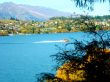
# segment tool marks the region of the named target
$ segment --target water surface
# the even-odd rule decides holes
[[[69,33],[51,34],[41,34],[29,35],[25,35],[7,36],[0,36],[0,82],[35,82],[35,74],[37,74],[41,72],[55,72],[52,69],[54,65],[55,62],[50,58],[50,55],[56,54],[57,50],[55,46],[56,45],[62,46],[66,43],[62,42],[61,41],[61,40],[66,39],[72,39],[70,38],[79,39],[83,39],[85,38],[84,34],[80,32],[79,33],[75,32],[77,33]]]

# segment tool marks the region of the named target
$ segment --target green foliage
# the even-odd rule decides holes
[[[61,80],[60,82],[103,82],[108,82],[110,79],[110,36],[110,32],[108,31],[100,30],[98,31],[96,30],[97,26],[89,19],[84,17],[80,19],[78,19],[78,24],[86,26],[86,29],[83,31],[86,32],[87,36],[92,35],[90,39],[90,41],[79,41],[75,40],[71,43],[66,44],[64,48],[57,47],[59,48],[59,52],[52,56],[54,60],[57,64],[57,71],[61,71],[62,73],[60,76],[57,75],[51,78],[50,76],[49,81],[52,82],[59,82],[55,79],[60,78]],[[77,75],[75,76],[79,77],[79,75],[75,73],[78,72],[78,70],[83,76],[79,79],[75,80],[73,76],[72,78],[72,74]],[[68,49],[68,46],[74,46],[70,48],[72,49]],[[45,77],[48,75],[44,75],[39,78]],[[48,78],[45,80],[46,79],[41,79],[45,82]],[[65,76],[69,78],[65,79],[64,79]],[[82,81],[80,79],[83,78]],[[67,66],[64,68],[62,67]],[[83,71],[84,72],[81,72],[79,71]],[[66,75],[62,75],[62,74],[65,74]],[[71,78],[70,76],[71,74]],[[66,71],[63,71],[64,70]],[[57,81],[54,81],[55,80]]]
[[[54,33],[69,32],[84,31],[90,30],[90,29],[92,30],[110,30],[110,19],[109,21],[110,16],[109,15],[105,16],[98,16],[94,17],[88,16],[84,16],[80,15],[82,16],[74,18],[72,16],[70,17],[54,17],[47,21],[43,22],[28,21],[24,21],[18,20],[11,18],[13,20],[0,20],[0,30],[3,30],[8,32],[7,36],[9,34],[20,34],[18,33],[25,34],[32,34],[47,33]],[[93,29],[93,25],[94,25],[94,29]],[[92,29],[91,28],[92,25]]]
[[[77,7],[83,8],[87,8],[89,10],[93,10],[93,8],[94,4],[98,2],[103,3],[107,1],[110,3],[110,0],[71,0],[74,1]]]
[[[40,76],[39,78],[41,78],[45,82],[45,80],[46,79],[47,80],[49,78],[50,82],[54,82],[54,81],[55,79],[60,78],[61,80],[61,82],[105,82],[103,81],[108,82],[110,79],[110,70],[109,72],[110,66],[110,50],[108,50],[110,47],[110,38],[103,39],[105,38],[103,36],[107,35],[109,36],[107,32],[102,31],[100,32],[92,32],[94,36],[95,35],[92,40],[88,42],[85,43],[78,41],[75,40],[74,42],[66,45],[67,46],[72,45],[75,47],[70,49],[71,50],[60,48],[59,52],[57,54],[53,55],[52,56],[57,63],[57,64],[59,67],[58,69],[63,65],[66,63],[70,63],[71,65],[70,64],[70,69],[66,71],[68,71],[66,75],[68,75],[72,73],[73,73],[74,75],[75,71],[79,71],[83,70],[85,74],[84,74],[82,78],[84,77],[85,79],[81,81],[72,80],[70,79],[64,80],[63,77],[55,77],[54,74],[51,80],[51,77],[46,78],[48,77],[47,76],[47,75]],[[65,68],[61,70],[66,70],[66,68]],[[44,80],[44,78],[41,77],[45,77],[46,77]],[[59,82],[60,81],[55,81],[55,82]],[[51,75],[50,73],[48,76]],[[63,74],[62,76],[64,76]],[[73,78],[74,80],[74,77]],[[49,81],[46,81],[47,82]]]

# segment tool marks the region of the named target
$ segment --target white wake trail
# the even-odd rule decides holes
[[[57,43],[63,42],[67,42],[64,40],[51,40],[47,41],[42,41],[32,42],[35,43],[54,43],[59,42]]]

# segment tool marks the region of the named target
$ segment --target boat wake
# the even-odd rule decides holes
[[[65,40],[51,40],[47,41],[42,41],[32,42],[35,43],[59,43],[62,42],[60,43],[64,42],[68,42]]]
[[[30,42],[28,43],[37,43],[35,44],[40,43],[58,43],[69,42],[69,40],[65,39],[61,40],[52,40],[42,41]],[[14,43],[0,43],[1,44],[27,44],[24,42],[25,43],[21,42],[16,42]]]

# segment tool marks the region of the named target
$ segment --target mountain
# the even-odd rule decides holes
[[[16,4],[11,2],[7,2],[0,4],[0,19],[8,19],[13,18],[21,20],[30,20],[39,21],[46,20],[52,17],[63,16],[70,16],[71,14],[71,13],[59,11],[54,9],[44,7],[38,6],[33,6],[20,4]]]

